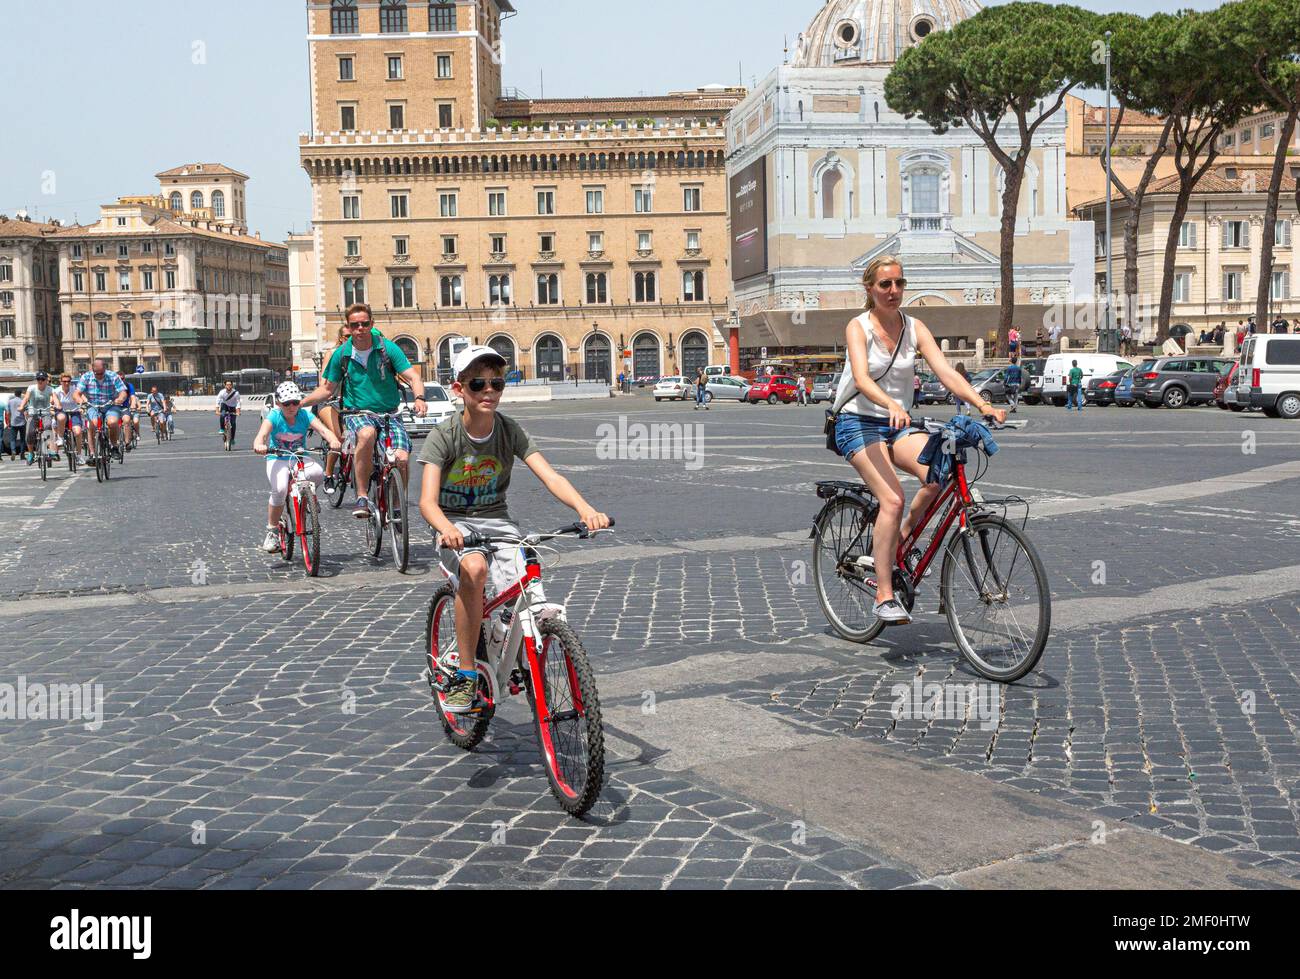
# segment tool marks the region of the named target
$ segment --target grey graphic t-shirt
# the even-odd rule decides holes
[[[470,438],[459,416],[454,417],[448,425],[434,429],[428,436],[419,458],[420,463],[437,465],[441,473],[440,507],[449,518],[498,519],[511,521],[506,504],[506,496],[515,459],[524,460],[540,450],[519,424],[509,417],[497,414],[493,433],[484,441],[478,442]]]

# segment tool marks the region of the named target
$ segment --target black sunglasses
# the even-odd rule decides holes
[[[484,392],[490,384],[493,391],[497,393],[503,392],[506,387],[506,381],[502,378],[494,378],[490,380],[483,378],[475,378],[466,385],[470,391],[476,394],[480,394]]]
[[[891,290],[896,283],[901,290],[906,290],[908,281],[905,277],[894,280],[879,280],[876,284],[877,287],[885,290]]]
[[[368,328],[372,326],[372,321],[368,320],[367,321],[354,323],[350,321],[347,325],[348,328]]]

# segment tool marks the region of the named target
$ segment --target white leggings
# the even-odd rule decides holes
[[[285,505],[291,482],[297,466],[296,461],[270,458],[267,462],[267,476],[271,489],[269,504],[278,507]],[[318,489],[323,485],[324,473],[320,465],[314,462],[306,462],[303,474],[314,483]]]

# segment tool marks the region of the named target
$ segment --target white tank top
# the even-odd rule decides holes
[[[869,374],[889,396],[905,408],[910,406],[913,399],[916,352],[915,326],[911,317],[903,313],[903,330],[900,336],[897,359],[877,338],[870,322],[868,311],[852,321],[863,330],[867,341]],[[890,412],[859,393],[842,408],[843,412],[863,416],[888,419]],[[837,394],[837,403],[841,402],[850,390],[856,390],[850,363],[846,363]]]

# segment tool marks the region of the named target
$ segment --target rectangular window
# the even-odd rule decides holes
[[[1179,248],[1195,249],[1197,246],[1197,225],[1193,222],[1185,221],[1180,224],[1179,239]]]
[[[1290,300],[1290,276],[1289,269],[1274,269],[1271,278],[1270,296],[1272,300]]]
[[[343,219],[348,220],[359,220],[361,216],[359,195],[345,195],[342,199],[342,209]]]
[[[452,66],[452,55],[442,54],[437,56],[437,77],[440,79],[450,79],[453,77]]]
[[[463,303],[463,281],[461,276],[457,275],[441,276],[441,306],[446,307],[461,307]]]
[[[339,81],[351,81],[355,80],[354,65],[354,59],[351,57],[339,57]]]
[[[7,362],[12,361],[16,361],[16,348],[5,347],[0,355],[0,359]]]
[[[454,236],[442,236],[442,253],[444,257],[453,256],[458,253],[458,239]]]
[[[105,254],[105,247],[103,243],[96,243],[94,246],[94,255],[101,256]]]
[[[99,292],[103,292],[107,291],[106,280],[106,273],[102,272],[95,272],[95,291]]]
[[[1239,272],[1225,272],[1223,280],[1223,301],[1240,301],[1242,298],[1242,285],[1243,273]]]
[[[129,246],[125,244],[120,244],[118,247],[118,255],[119,259],[125,260],[129,258]]]
[[[358,12],[354,3],[345,6],[337,3],[332,6],[331,15],[331,33],[335,35],[354,34],[358,33]]]
[[[1190,301],[1190,282],[1191,278],[1190,273],[1184,272],[1177,272],[1174,277],[1173,302],[1186,302]]]
[[[81,292],[85,291],[84,273],[77,271],[72,273],[72,287],[74,292]]]
[[[7,264],[0,264],[0,282],[13,282],[13,268],[12,264],[5,263]]]
[[[127,227],[127,219],[124,217],[117,217],[116,220],[116,227]]]
[[[458,216],[458,192],[452,191],[440,193],[439,197],[440,203],[440,215],[444,218],[453,218]]]
[[[340,131],[345,132],[351,132],[356,130],[356,107],[351,105],[344,105],[340,107]]]
[[[1249,224],[1245,221],[1223,221],[1222,248],[1249,248]]]
[[[175,243],[169,241],[164,244],[164,257],[175,257],[176,253]]]
[[[636,213],[653,213],[653,190],[649,187],[644,188],[636,188],[634,191],[634,209]]]
[[[81,245],[77,244],[72,246],[71,253],[72,258],[79,261],[83,256],[83,250]]]
[[[504,255],[506,251],[506,235],[493,235],[491,238],[491,252],[495,255]]]
[[[700,231],[686,231],[686,249],[689,251],[699,251],[701,247],[700,242]]]
[[[488,191],[488,210],[489,216],[506,216],[507,212],[507,195],[506,191]]]
[[[1287,248],[1291,247],[1292,223],[1290,220],[1278,219],[1275,225],[1275,247]]]
[[[429,6],[430,31],[443,33],[456,31],[456,21],[455,4],[448,2],[431,2]]]
[[[15,321],[10,318],[0,319],[0,338],[15,338],[16,334]]]
[[[394,237],[394,255],[398,257],[404,257],[409,256],[409,239],[405,237]]]
[[[1265,364],[1272,366],[1295,366],[1300,365],[1300,340],[1292,339],[1273,339],[1266,345]]]
[[[1260,135],[1261,139],[1267,138],[1273,136],[1275,131],[1274,124],[1262,124],[1260,128]]]
[[[603,253],[604,249],[603,242],[603,233],[599,232],[591,232],[589,235],[589,252],[596,254]]]
[[[361,253],[360,246],[360,239],[355,237],[345,238],[345,256],[351,258],[359,257]]]
[[[388,66],[388,80],[403,80],[403,60],[401,56],[389,56],[387,60]]]
[[[1243,144],[1252,142],[1253,138],[1253,128],[1247,128],[1241,132],[1240,141]]]
[[[133,338],[133,323],[129,320],[123,320],[120,324],[121,339],[125,340],[129,340]]]
[[[591,189],[586,191],[586,214],[600,214],[604,213],[604,203],[603,190],[599,189]]]
[[[404,105],[398,104],[389,104],[389,129],[393,131],[399,131],[404,130]]]
[[[177,286],[176,275],[176,270],[165,270],[165,288],[168,290],[175,290]]]
[[[151,317],[144,320],[145,326],[145,335],[147,339],[152,339],[156,338],[156,328],[154,320]]]
[[[142,271],[142,287],[144,291],[152,291],[154,288],[154,272],[150,269],[146,269]]]
[[[450,103],[439,103],[438,108],[439,128],[444,129],[453,129],[454,119],[453,105]]]
[[[555,192],[551,190],[539,190],[537,193],[537,211],[538,215],[555,215]]]
[[[553,235],[547,234],[539,235],[539,250],[543,253],[553,253],[555,249],[555,240]]]
[[[108,340],[109,325],[106,320],[97,321],[97,338],[100,340]]]
[[[365,303],[366,297],[365,279],[361,277],[347,277],[343,281],[344,306],[350,306],[357,303]]]
[[[405,193],[390,194],[391,208],[390,216],[395,219],[404,219],[409,217],[409,195]]]
[[[153,246],[153,242],[147,241],[142,244],[142,250],[143,254],[149,255],[153,254],[154,249]]]
[[[118,292],[131,292],[131,284],[129,272],[121,272],[119,275],[119,279]]]
[[[653,248],[653,240],[651,232],[637,232],[637,249],[641,252],[650,252]]]
[[[507,274],[489,276],[489,304],[493,306],[507,306],[511,304],[511,276]]]
[[[380,31],[385,34],[406,33],[408,29],[406,0],[384,0],[380,7]]]
[[[79,341],[84,341],[87,337],[86,323],[83,321],[77,321],[75,324],[75,338]]]
[[[408,276],[393,276],[392,281],[392,306],[396,309],[410,308],[414,306],[413,278]]]
[[[702,192],[701,188],[695,187],[684,188],[684,211],[689,212],[697,212],[701,210],[701,198]]]

